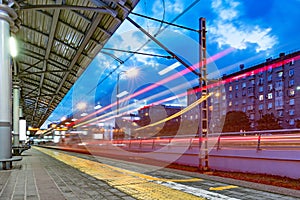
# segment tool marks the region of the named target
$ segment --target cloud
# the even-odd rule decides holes
[[[145,46],[141,49],[138,49],[143,46],[149,38],[129,22],[125,20],[123,24],[119,27],[118,32],[113,35],[110,39],[106,47],[124,50],[144,52],[151,54],[166,55],[168,54],[152,41]],[[174,16],[176,16],[183,11],[185,7],[185,0],[156,0],[152,2],[147,1],[140,2],[141,6],[136,7],[135,12],[140,13],[146,13],[146,15],[159,19],[162,19],[163,15],[163,11],[165,7],[165,18],[171,18]],[[130,67],[130,65],[138,65],[152,68],[157,69],[160,65],[157,60],[158,58],[154,56],[148,56],[137,54],[133,57],[122,66],[122,70],[126,70],[126,66]],[[138,17],[132,15],[131,17],[141,26],[149,33],[154,36],[159,32],[161,23],[146,19]],[[107,55],[99,54],[97,58],[100,68],[111,65],[113,58]],[[103,51],[111,53],[115,57],[121,60],[125,60],[131,54],[122,52],[115,51],[103,50]],[[176,28],[172,27],[167,28],[175,33],[176,33]],[[110,66],[106,72],[109,71],[114,68]]]
[[[258,25],[255,25],[244,22],[241,19],[239,9],[241,5],[238,1],[224,0],[216,0],[218,1],[213,1],[212,6],[213,11],[219,15],[213,22],[213,23],[208,30],[213,39],[217,42],[219,47],[229,45],[234,48],[242,50],[248,48],[254,44],[256,52],[263,51],[272,48],[277,42],[277,37],[271,34],[272,28],[263,28]]]
[[[173,14],[171,15],[176,15],[182,12],[183,12],[184,8],[184,1],[180,0],[172,0],[168,1],[156,0],[153,5],[152,10],[152,11],[155,15],[159,14],[162,15],[163,7],[163,3],[165,3],[165,11],[167,15]]]

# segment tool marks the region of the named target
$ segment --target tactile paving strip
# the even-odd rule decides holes
[[[172,179],[161,179],[154,177],[123,169],[100,163],[80,158],[59,152],[47,149],[35,147],[36,149],[49,155],[56,159],[61,161],[79,170],[100,180],[104,181],[111,186],[137,199],[149,200],[153,200],[157,199],[162,200],[167,199],[165,200],[173,199],[181,200],[205,199],[187,193],[164,186],[154,182],[155,181],[167,181],[172,182]],[[201,181],[201,179],[195,179],[189,180],[191,179],[185,180],[185,181]],[[184,180],[173,180],[176,181],[184,181]]]

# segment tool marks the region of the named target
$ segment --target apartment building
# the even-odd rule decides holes
[[[211,99],[211,112],[216,114],[215,116],[219,115],[220,117],[225,116],[228,111],[241,111],[247,114],[251,122],[251,128],[255,130],[256,128],[256,121],[260,119],[263,115],[273,113],[278,120],[279,124],[284,128],[296,128],[296,120],[300,119],[300,51],[288,54],[280,53],[279,58],[268,58],[265,62],[249,68],[245,69],[243,65],[240,66],[241,71],[228,75],[224,75],[221,80],[223,84],[214,89],[218,95],[213,95]]]

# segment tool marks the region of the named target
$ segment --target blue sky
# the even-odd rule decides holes
[[[199,30],[199,17],[205,17],[207,25],[207,53],[209,57],[229,49],[234,48],[228,54],[208,65],[208,76],[212,78],[238,71],[240,64],[245,64],[246,68],[262,62],[268,57],[277,57],[281,51],[286,53],[300,49],[300,40],[299,35],[300,29],[298,20],[300,16],[299,10],[300,0],[289,0],[285,1],[275,0],[202,0],[173,23]],[[186,68],[181,66],[163,75],[157,74],[163,69],[177,62],[176,60],[140,55],[135,55],[122,64],[106,54],[99,53],[82,76],[78,80],[71,90],[45,123],[43,127],[52,122],[57,122],[63,117],[77,111],[79,102],[86,102],[88,106],[84,111],[89,112],[99,103],[102,107],[115,103],[117,73],[136,67],[139,71],[139,75],[134,78],[129,78],[124,74],[120,75],[120,91],[126,90],[131,94],[147,86],[158,82]],[[198,33],[169,26],[157,36],[158,40],[191,65],[198,63]],[[193,1],[181,0],[141,0],[135,9],[134,12],[170,22],[184,11]],[[121,103],[123,107],[134,102],[139,107],[161,99],[180,94],[197,84],[197,77],[191,72],[173,80],[165,83],[160,88],[164,93],[152,98],[153,94],[159,94],[158,89],[130,99]],[[145,35],[126,20],[104,47],[135,51],[144,45],[148,39]],[[132,15],[129,16],[153,35],[158,33],[165,25]],[[169,55],[152,41],[138,51],[154,54]],[[106,50],[102,50],[113,54],[121,60],[126,60],[131,54]],[[171,104],[186,105],[186,98],[179,97],[165,104]],[[111,112],[115,107],[106,110]]]

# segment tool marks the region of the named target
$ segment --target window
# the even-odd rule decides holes
[[[269,92],[272,91],[273,87],[273,85],[271,84],[268,85],[268,90]]]
[[[268,93],[268,99],[272,99],[272,93]]]
[[[278,112],[278,116],[281,117],[283,117],[283,110],[279,110]]]
[[[235,89],[238,90],[239,86],[240,85],[236,85]]]
[[[294,109],[290,109],[292,110],[289,110],[289,114],[290,116],[294,115],[295,110]]]
[[[238,98],[238,93],[235,93],[235,97]]]
[[[242,92],[242,96],[246,96],[246,91],[244,89]]]
[[[283,109],[283,105],[284,103],[282,98],[279,98],[275,99],[275,105],[276,109]]]
[[[264,97],[264,95],[259,95],[259,101],[263,101]]]
[[[238,101],[235,101],[235,105],[237,106],[238,105]]]
[[[242,88],[246,88],[246,83],[244,81],[242,84]]]
[[[294,119],[290,119],[289,122],[290,125],[294,125],[295,124],[295,120]]]
[[[272,102],[269,102],[268,105],[268,109],[271,109],[272,107]]]
[[[264,80],[262,79],[264,78],[259,78],[258,83],[258,85],[263,85]]]
[[[229,86],[229,91],[232,91],[232,86]]]
[[[259,92],[263,92],[263,86],[260,86],[259,88]]]
[[[230,101],[229,104],[229,106],[232,106],[232,101]]]
[[[278,72],[278,76],[280,79],[283,75],[283,72],[281,71],[282,72]]]
[[[243,99],[242,102],[244,105],[246,103],[246,99]]]
[[[260,104],[259,106],[259,110],[263,110],[264,106],[264,104]]]
[[[248,94],[249,96],[254,95],[254,87],[249,87],[248,90]]]
[[[294,64],[294,60],[293,58],[290,62],[290,66],[293,66]]]
[[[211,103],[218,104],[219,104],[219,98],[215,98],[213,99],[212,97],[213,102]]]
[[[283,91],[281,90],[277,91],[275,91],[275,96],[278,97],[282,97],[283,95]]]
[[[243,107],[242,110],[244,112],[246,112],[246,107]]]
[[[272,81],[272,74],[271,74],[269,75],[268,76],[268,80],[267,78],[268,82]]]
[[[277,90],[282,89],[283,85],[283,81],[277,81],[275,84],[275,89]]]
[[[289,87],[295,86],[294,85],[294,79],[290,79],[292,80],[289,80]]]
[[[232,98],[232,94],[230,92],[229,97],[231,100]]]
[[[249,116],[250,120],[254,120],[254,114],[250,114],[250,118]]]
[[[294,74],[294,69],[290,69],[289,72],[289,77],[292,77]]]
[[[254,85],[255,85],[255,80],[253,80],[255,79],[251,80],[251,84]]]
[[[247,110],[253,110],[253,105],[248,105]]]
[[[222,100],[226,100],[226,96],[224,96],[226,95],[222,96]]]
[[[294,99],[290,99],[289,101],[289,105],[294,105],[295,104],[295,100]]]
[[[295,96],[295,90],[294,89],[290,89],[288,90],[288,94],[291,98],[291,96]]]

